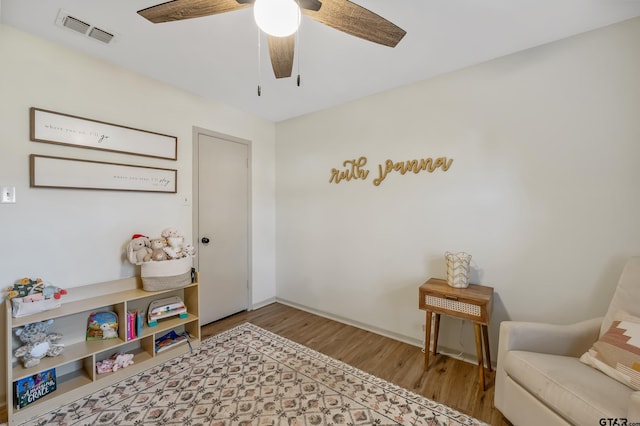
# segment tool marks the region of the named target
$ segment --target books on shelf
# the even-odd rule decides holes
[[[187,334],[185,333],[177,333],[173,330],[160,337],[155,339],[155,349],[156,353],[160,353],[168,349],[173,347],[184,343],[188,343]]]
[[[132,340],[142,336],[142,332],[144,320],[144,314],[138,311],[127,311],[127,340]]]
[[[14,383],[15,389],[16,408],[23,408],[50,393],[56,390],[57,386],[56,375],[56,370],[53,368],[19,380]]]
[[[126,315],[127,319],[127,340],[132,340],[136,338],[136,328],[135,323],[136,313],[134,312],[128,311]]]

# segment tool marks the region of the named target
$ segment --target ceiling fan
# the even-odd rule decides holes
[[[299,10],[303,15],[343,32],[372,42],[391,47],[395,47],[407,32],[389,21],[361,6],[346,0],[292,0],[299,6]],[[160,23],[201,17],[233,11],[251,7],[254,3],[272,0],[174,0],[137,11],[137,13],[153,23]],[[291,76],[294,62],[295,30],[293,34],[285,36],[276,36],[267,34],[269,52],[273,70],[276,78],[285,78]]]

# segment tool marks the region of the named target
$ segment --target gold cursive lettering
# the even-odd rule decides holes
[[[345,179],[349,181],[352,179],[358,179],[365,180],[369,174],[369,170],[363,169],[367,162],[367,158],[363,156],[356,160],[347,160],[343,162],[343,166],[347,168],[341,171],[337,169],[333,168],[331,171],[330,183],[336,182],[336,184]]]
[[[439,157],[434,160],[432,157],[416,160],[410,160],[403,162],[394,162],[389,159],[385,161],[384,171],[381,163],[378,167],[378,177],[373,182],[375,186],[379,186],[391,171],[396,171],[403,175],[408,171],[413,171],[414,175],[424,170],[425,170],[432,174],[436,169],[440,168],[444,171],[447,171],[450,167],[454,159],[448,159],[445,157]]]
[[[425,158],[396,162],[388,158],[383,164],[378,164],[378,177],[373,180],[374,186],[379,186],[391,172],[398,172],[403,175],[410,171],[416,174],[425,171],[432,173],[438,169],[445,171],[449,170],[454,160],[446,157],[440,157],[434,158],[429,157]],[[367,158],[363,156],[358,159],[348,160],[344,160],[343,165],[344,169],[340,170],[335,168],[331,169],[330,183],[339,183],[343,180],[365,180],[368,176],[369,170],[365,169],[367,162]]]

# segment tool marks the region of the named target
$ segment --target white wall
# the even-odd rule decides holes
[[[605,28],[296,119],[278,123],[276,151],[277,247],[277,292],[278,298],[421,343],[424,313],[418,310],[418,287],[429,277],[445,277],[444,251],[464,251],[473,255],[471,281],[495,287],[495,305],[490,333],[495,362],[499,321],[511,319],[567,323],[603,314],[626,257],[640,254],[640,200],[638,196],[640,145],[640,18]],[[443,156],[455,159],[448,172],[391,174],[377,187],[372,184],[380,163]],[[460,331],[460,321],[447,319],[442,326],[440,344],[472,354],[476,353],[469,324]],[[329,184],[331,169],[359,156],[368,157],[369,178]]]
[[[23,276],[40,277],[62,287],[70,287],[134,276],[135,269],[121,258],[121,249],[133,233],[156,235],[166,226],[175,226],[190,238],[192,234],[192,210],[181,203],[182,195],[192,199],[192,127],[196,126],[252,141],[253,304],[275,298],[274,237],[275,233],[274,166],[275,125],[269,122],[185,92],[26,34],[7,26],[0,26],[0,185],[16,186],[17,204],[0,204],[1,243],[0,248],[0,283],[4,288]],[[178,161],[154,159],[29,141],[29,109],[32,106],[178,136]],[[178,169],[178,194],[29,188],[29,157],[30,153],[154,166]],[[0,316],[1,325],[4,330],[4,316]]]
[[[640,156],[640,90],[636,80],[640,72],[640,19],[604,29],[275,125],[0,25],[0,185],[17,186],[17,205],[0,205],[4,242],[0,247],[0,284],[9,285],[20,276],[39,276],[68,287],[134,275],[133,269],[119,258],[119,250],[132,232],[153,233],[170,224],[191,232],[191,209],[180,204],[181,195],[191,196],[191,130],[197,126],[253,141],[253,303],[277,297],[419,342],[424,314],[417,309],[417,287],[430,276],[444,277],[444,250],[465,250],[473,255],[472,281],[496,287],[496,302],[491,333],[494,355],[499,321],[510,318],[570,322],[603,313],[626,256],[640,253],[640,200],[635,187],[640,180],[640,169],[634,164]],[[29,142],[28,108],[33,106],[179,136],[179,161],[144,159],[145,164],[179,168],[178,195],[28,188],[28,155],[32,153],[136,163],[143,158]],[[378,188],[373,185],[378,163],[443,156],[455,159],[447,173],[391,174]],[[367,180],[329,184],[330,170],[344,161],[366,155],[371,172]],[[443,321],[441,343],[449,347],[460,348],[457,321]],[[463,330],[464,351],[473,352],[470,326]],[[274,272],[274,237],[277,256]]]

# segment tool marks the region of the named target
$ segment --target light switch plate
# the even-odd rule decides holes
[[[16,192],[15,187],[7,186],[2,186],[1,189],[1,195],[0,202],[3,203],[16,203]]]

